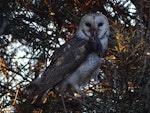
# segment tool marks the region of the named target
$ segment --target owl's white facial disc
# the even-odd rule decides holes
[[[80,22],[79,28],[76,34],[80,36],[81,38],[89,40],[90,39],[94,39],[94,37],[97,37],[99,39],[103,38],[103,37],[105,34],[109,29],[109,24],[107,19],[106,16],[102,15],[104,14],[95,13],[93,14],[88,14],[83,17],[82,18]]]

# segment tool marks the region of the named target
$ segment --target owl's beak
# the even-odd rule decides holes
[[[95,28],[91,28],[90,31],[90,32],[92,36],[97,35],[97,30]]]

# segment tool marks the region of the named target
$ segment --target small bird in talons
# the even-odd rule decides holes
[[[38,78],[26,87],[28,94],[33,95],[37,95],[41,97],[47,93],[55,89],[59,91],[59,92],[64,91],[66,90],[68,86],[70,86],[78,93],[82,95],[86,95],[85,94],[80,88],[80,86],[84,86],[88,84],[92,78],[93,79],[98,80],[98,73],[102,62],[101,58],[102,58],[107,46],[109,35],[109,25],[108,20],[106,16],[100,13],[89,13],[91,14],[87,14],[82,17],[78,28],[76,32],[72,38],[59,48],[55,50],[55,51],[51,58],[51,62],[49,66],[46,69],[40,78]]]

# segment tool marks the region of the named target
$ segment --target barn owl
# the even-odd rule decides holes
[[[27,91],[35,95],[35,94],[40,95],[44,94],[44,92],[49,91],[54,89],[54,88],[61,91],[65,91],[68,86],[71,86],[77,93],[82,94],[83,94],[83,92],[80,88],[80,86],[83,86],[87,84],[91,79],[95,79],[97,80],[98,75],[98,71],[102,62],[101,59],[103,57],[103,53],[104,53],[107,46],[109,35],[109,25],[108,20],[105,15],[104,15],[100,13],[91,13],[83,16],[80,21],[79,26],[76,32],[72,38],[59,48],[55,50],[55,51],[51,58],[51,62],[44,72],[41,77],[35,80],[30,84],[27,87]]]

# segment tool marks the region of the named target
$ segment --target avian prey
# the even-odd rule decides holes
[[[28,86],[27,85],[27,90],[28,92],[33,94],[42,95],[46,92],[54,89],[54,88],[60,91],[65,91],[68,86],[71,86],[77,93],[82,94],[83,94],[83,92],[80,88],[80,86],[83,86],[87,84],[92,78],[97,80],[98,75],[98,71],[102,62],[101,59],[103,57],[103,53],[104,53],[107,46],[109,35],[109,25],[108,20],[105,15],[104,15],[100,13],[91,13],[83,16],[80,21],[79,26],[75,34],[72,38],[59,48],[55,50],[51,58],[51,62],[44,72],[41,77],[35,80]]]

